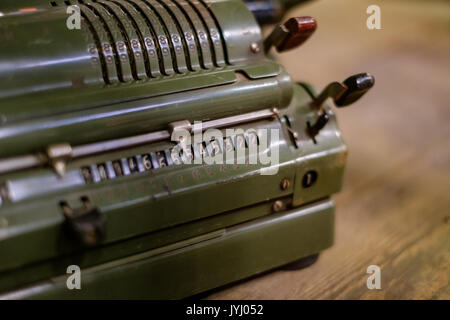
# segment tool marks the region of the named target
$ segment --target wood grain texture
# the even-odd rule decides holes
[[[316,264],[301,271],[275,271],[220,290],[207,297],[213,299],[450,299],[450,91],[449,87],[450,71],[450,3],[446,1],[407,1],[395,0],[379,2],[382,16],[382,30],[369,31],[365,25],[367,7],[377,1],[347,0],[326,1],[322,0],[294,10],[288,16],[309,15],[318,19],[318,29],[313,37],[298,50],[277,55],[296,80],[307,80],[320,89],[332,80],[343,80],[349,75],[367,71],[376,77],[375,87],[353,107],[337,111],[339,123],[350,151],[343,191],[334,197],[337,203],[335,245],[322,253]],[[368,290],[366,268],[373,264],[381,266],[382,290]]]

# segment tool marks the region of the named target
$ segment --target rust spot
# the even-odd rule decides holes
[[[124,119],[122,120],[116,120],[110,121],[104,126],[109,127],[113,127],[123,124],[129,123],[130,121],[131,120]]]
[[[336,158],[334,162],[335,167],[339,167],[338,168],[345,166],[348,154],[348,152],[346,148],[345,150],[344,150],[338,154],[337,154]]]
[[[207,174],[207,175],[212,176],[213,174],[213,173],[210,167],[207,167],[204,169]]]
[[[144,183],[142,181],[140,184],[139,182],[136,186],[136,188],[139,192],[144,193],[146,189],[146,187]]]
[[[37,11],[37,8],[22,8],[17,11],[22,12],[23,12],[27,13]]]
[[[80,76],[72,78],[72,88],[77,89],[81,88],[85,86],[84,79],[84,77],[83,76]]]
[[[193,169],[192,174],[195,180],[198,180],[200,178],[200,174],[198,170],[194,170]]]
[[[248,82],[251,80],[243,70],[236,70],[235,72],[236,80],[237,83]]]

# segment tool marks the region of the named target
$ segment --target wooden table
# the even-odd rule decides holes
[[[337,111],[340,127],[350,150],[343,191],[334,197],[337,204],[335,245],[323,252],[315,265],[299,271],[275,271],[222,289],[207,296],[212,299],[450,299],[450,82],[450,5],[448,1],[380,1],[372,0],[326,1],[322,0],[290,11],[289,16],[310,15],[318,19],[318,29],[313,37],[299,49],[277,56],[297,80],[307,80],[320,89],[332,80],[344,80],[348,75],[368,71],[376,77],[375,87],[362,100],[351,107]],[[378,3],[381,7],[382,29],[369,31],[366,27],[366,7]],[[378,265],[381,269],[381,290],[368,290],[366,284],[368,276],[366,270],[369,265]]]

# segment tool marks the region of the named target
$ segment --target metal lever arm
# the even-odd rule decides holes
[[[273,45],[275,46],[278,52],[283,52],[295,48],[303,43],[313,34],[317,27],[317,23],[315,19],[308,16],[302,17],[293,17],[288,20],[283,24],[277,26],[268,37],[264,40],[264,52],[267,53]]]
[[[322,106],[327,98],[331,97],[337,107],[344,107],[349,105],[361,98],[374,84],[374,77],[367,73],[360,73],[352,76],[346,79],[343,83],[335,82],[329,84],[317,97],[311,104],[311,108],[318,110],[318,117],[315,123],[311,125],[308,124],[307,131],[310,137],[314,139],[319,132],[327,123],[329,119],[329,116],[326,111]]]
[[[312,107],[319,110],[327,98],[331,97],[337,107],[342,107],[347,106],[351,104],[359,99],[374,85],[375,81],[373,76],[367,73],[361,73],[352,76],[346,79],[343,83],[335,82],[329,84],[317,97],[312,103]]]

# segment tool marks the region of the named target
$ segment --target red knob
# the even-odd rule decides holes
[[[317,27],[317,22],[313,17],[305,16],[303,17],[295,17],[291,18],[285,22],[282,26],[286,31],[287,33],[283,40],[276,47],[278,52],[280,52],[292,49],[302,44],[313,34]]]

